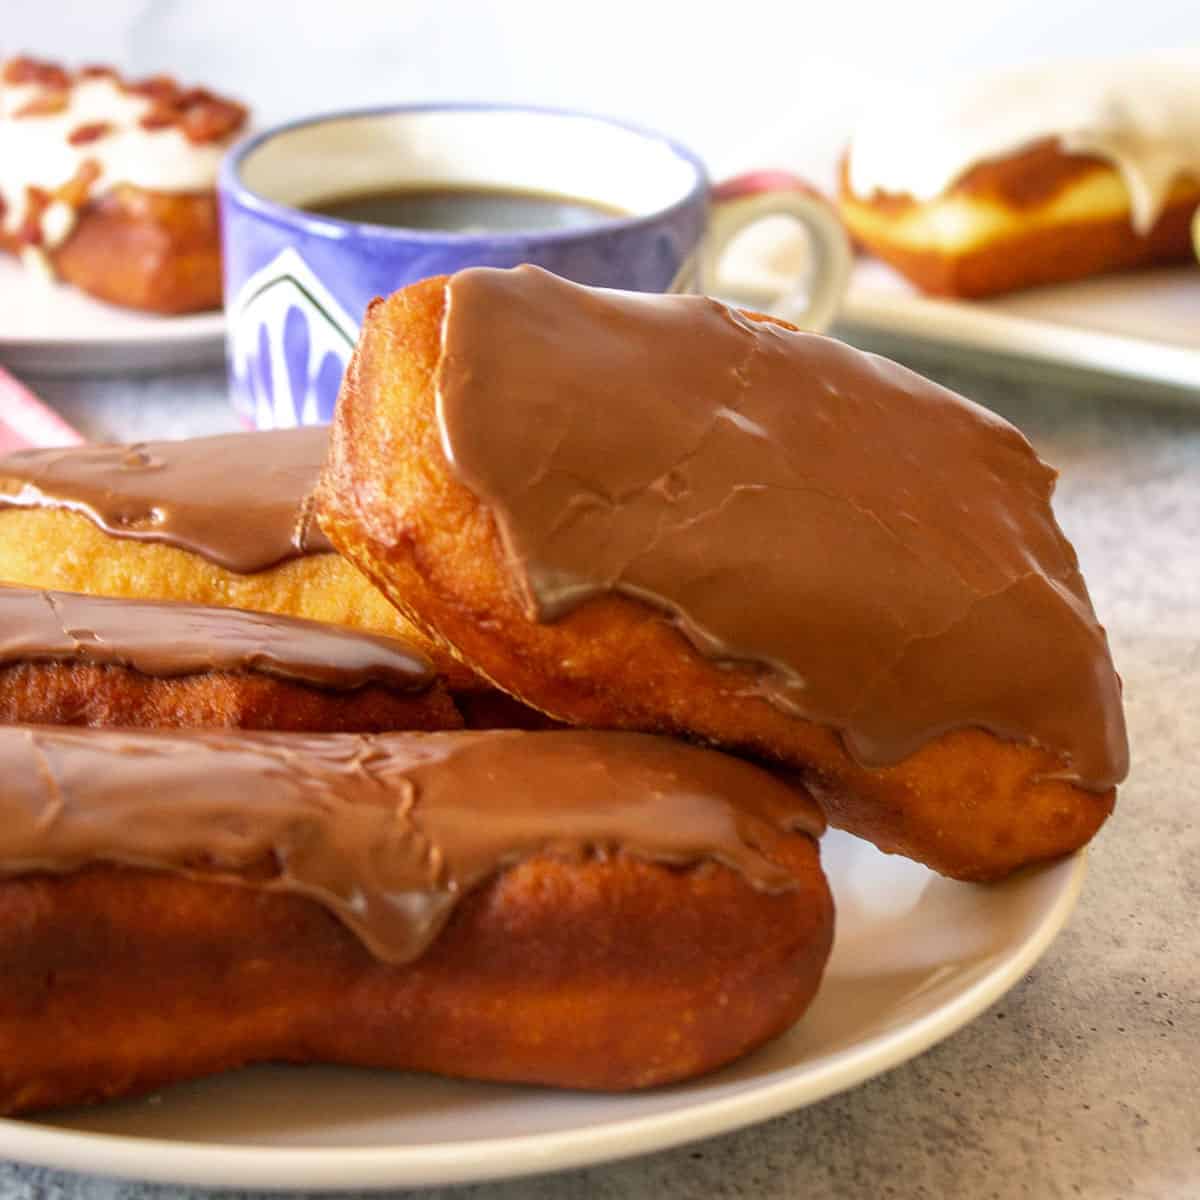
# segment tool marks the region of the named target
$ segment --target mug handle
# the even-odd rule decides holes
[[[788,215],[801,223],[807,233],[811,265],[806,290],[797,287],[763,301],[766,308],[807,330],[823,331],[833,322],[848,285],[853,259],[850,242],[836,210],[822,195],[798,177],[780,170],[759,170],[737,176],[715,185],[711,193],[712,205],[708,228],[695,265],[695,286],[702,294],[722,294],[719,265],[731,240],[749,225],[771,215]]]

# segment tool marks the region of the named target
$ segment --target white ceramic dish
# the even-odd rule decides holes
[[[854,838],[834,831],[824,841],[824,859],[837,902],[839,930],[825,982],[809,1014],[792,1031],[739,1064],[689,1085],[643,1094],[608,1096],[459,1083],[423,1077],[327,1068],[258,1068],[172,1089],[154,1098],[24,1121],[0,1120],[0,1157],[82,1171],[191,1185],[278,1189],[366,1189],[462,1182],[539,1173],[636,1155],[731,1130],[821,1099],[889,1069],[959,1029],[1017,982],[1051,943],[1075,904],[1086,868],[1083,854],[987,888],[949,882],[904,859],[886,857]]]
[[[0,255],[0,364],[28,374],[87,375],[116,372],[185,369],[218,364],[223,360],[225,320],[222,312],[163,317],[105,305],[70,287],[54,284],[23,268],[14,258]]]

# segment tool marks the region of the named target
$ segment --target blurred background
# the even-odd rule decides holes
[[[862,103],[877,89],[940,72],[1066,56],[1116,53],[1200,43],[1200,5],[1194,0],[908,0],[839,0],[821,3],[744,1],[724,7],[664,0],[614,0],[586,5],[536,0],[199,0],[47,0],[21,4],[4,0],[3,51],[109,63],[133,72],[171,70],[182,80],[230,90],[252,104],[258,124],[336,107],[421,99],[475,98],[563,105],[625,116],[668,131],[697,147],[717,174],[755,163],[782,145],[820,168],[830,161]]]

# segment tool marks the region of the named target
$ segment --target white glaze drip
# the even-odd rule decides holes
[[[1139,234],[1148,233],[1161,213],[1174,182],[1185,174],[1200,180],[1200,50],[1162,53],[1122,60],[1059,63],[976,77],[888,97],[855,133],[849,153],[849,179],[855,194],[866,198],[875,192],[908,195],[921,202],[937,198],[974,165],[1018,151],[1048,137],[1057,137],[1067,152],[1100,156],[1118,170],[1130,194],[1131,224]]]

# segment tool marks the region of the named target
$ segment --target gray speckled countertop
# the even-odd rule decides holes
[[[1087,1197],[1093,1200],[1196,1200],[1200,1195],[1200,616],[1200,409],[1148,402],[1135,385],[1098,389],[1085,380],[1045,382],[934,367],[928,371],[1012,419],[1062,472],[1056,511],[1076,546],[1125,681],[1135,765],[1112,820],[1094,845],[1083,901],[1066,930],[1032,973],[980,1019],[914,1061],[838,1097],[746,1130],[651,1157],[539,1179],[426,1193],[484,1200],[565,1200],[578,1197],[765,1197],[1011,1200],[1020,1197]],[[164,380],[32,381],[39,392],[90,437],[179,436],[233,427],[218,374],[200,374]],[[0,1163],[0,1197],[113,1197],[131,1200],[183,1196],[182,1192]]]

